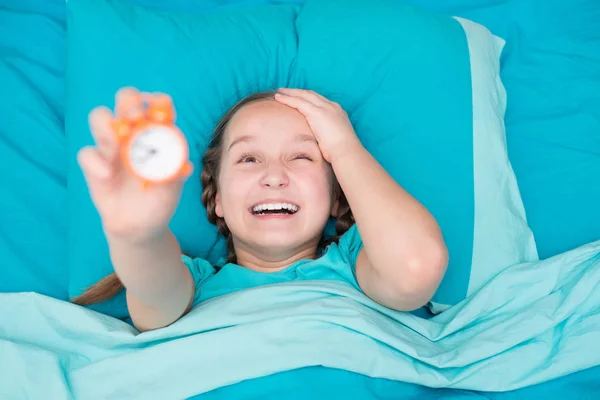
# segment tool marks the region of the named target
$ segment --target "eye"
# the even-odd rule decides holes
[[[257,161],[256,157],[249,154],[244,154],[239,158],[237,163],[256,163]]]
[[[295,160],[304,160],[313,161],[311,157],[309,155],[302,153],[294,155],[292,159]]]

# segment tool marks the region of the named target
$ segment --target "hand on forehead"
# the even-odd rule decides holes
[[[255,142],[263,145],[296,142],[313,142],[317,144],[315,136],[303,115],[295,109],[272,100],[266,99],[249,104],[238,111],[232,118],[226,131],[225,145],[227,150],[238,143],[245,143]]]

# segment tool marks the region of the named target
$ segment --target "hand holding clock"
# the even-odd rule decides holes
[[[116,94],[116,116],[107,107],[97,107],[90,113],[89,121],[95,145],[81,149],[78,156],[92,199],[100,215],[105,232],[109,236],[140,242],[144,242],[164,233],[178,205],[184,182],[193,170],[188,160],[188,148],[184,136],[174,125],[174,112],[170,98],[165,95],[145,95],[132,88],[124,88]]]

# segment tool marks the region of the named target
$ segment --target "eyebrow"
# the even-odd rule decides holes
[[[314,144],[318,144],[316,138],[313,136],[315,135],[305,134],[297,134],[295,138],[296,141],[304,142],[306,141],[310,141],[316,143]]]
[[[254,138],[254,137],[249,135],[245,135],[237,138],[232,141],[228,148],[228,152],[230,151],[233,146],[239,143],[245,142],[249,142],[255,139]]]
[[[247,143],[252,141],[255,140],[255,137],[250,135],[244,135],[237,138],[232,141],[228,148],[228,152],[230,151],[233,146],[239,143],[245,142]],[[295,138],[295,141],[300,142],[305,142],[309,141],[318,144],[317,140],[316,139],[313,135],[307,134],[297,134]]]

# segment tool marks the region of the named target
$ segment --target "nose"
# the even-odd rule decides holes
[[[273,163],[267,167],[261,180],[261,184],[265,187],[272,188],[282,188],[286,187],[289,183],[289,179],[286,171],[284,166],[283,166],[278,163]]]

